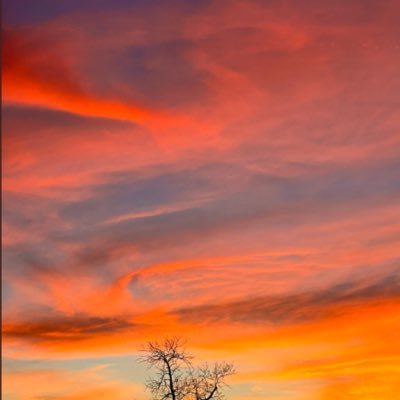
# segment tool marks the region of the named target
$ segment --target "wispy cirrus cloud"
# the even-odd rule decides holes
[[[3,194],[4,334],[8,355],[21,360],[59,358],[67,370],[66,357],[78,366],[80,358],[134,352],[138,343],[167,334],[185,333],[201,359],[222,357],[237,360],[238,372],[232,391],[233,399],[358,397],[363,400],[386,399],[398,390],[393,378],[397,366],[399,207],[399,117],[399,7],[397,1],[248,1],[166,2],[160,1],[38,1],[33,10],[25,0],[14,0],[5,7],[3,121],[4,149]],[[83,398],[98,397],[123,398],[136,389],[119,381],[102,381],[86,371],[59,379],[47,371],[38,375],[12,374],[6,394],[11,398]],[[20,382],[41,381],[30,394]]]
[[[246,323],[283,324],[290,324],[305,323],[310,320],[334,317],[336,313],[346,312],[347,306],[353,313],[355,308],[362,306],[366,302],[377,301],[398,302],[400,294],[400,287],[399,272],[396,268],[391,275],[365,282],[343,282],[321,291],[303,293],[282,297],[272,297],[267,295],[263,297],[216,305],[210,304],[189,308],[176,310],[177,315],[184,320],[194,321],[198,323],[214,323],[230,321]]]
[[[22,339],[26,339],[30,341],[45,341],[51,340],[70,341],[88,339],[94,335],[109,334],[115,334],[122,330],[133,329],[135,325],[125,319],[119,318],[104,318],[78,315],[78,316],[55,318],[48,318],[50,319],[34,322],[36,321],[18,324],[12,324],[4,327],[3,334],[7,337]]]

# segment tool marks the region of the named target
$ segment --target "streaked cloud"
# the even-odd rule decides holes
[[[395,0],[373,1],[181,1],[37,1],[33,9],[26,0],[7,1],[4,8],[3,123],[3,333],[6,353],[4,394],[8,400],[37,399],[145,398],[141,389],[145,373],[137,363],[128,368],[124,356],[134,357],[141,343],[167,335],[184,334],[199,360],[223,358],[235,361],[238,374],[232,378],[232,399],[337,399],[386,400],[398,392],[399,340],[399,156],[399,5]]]

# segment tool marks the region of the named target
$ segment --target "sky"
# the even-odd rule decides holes
[[[6,400],[142,400],[150,398],[143,385],[151,371],[137,361],[140,347],[148,341],[180,335],[198,361],[232,360],[237,373],[228,379],[227,398],[236,400],[388,400],[400,395],[400,95],[400,3],[396,0],[146,0],[3,0],[2,136],[3,144],[2,272],[3,320],[3,395]]]

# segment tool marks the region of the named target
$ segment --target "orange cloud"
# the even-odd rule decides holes
[[[79,80],[62,60],[62,53],[45,49],[44,45],[37,42],[23,34],[6,31],[3,38],[4,56],[6,61],[3,66],[3,100],[7,103],[20,103],[28,105],[42,106],[52,109],[58,109],[90,117],[97,117],[118,119],[141,123],[152,123],[156,126],[158,124],[179,123],[177,118],[169,115],[161,110],[155,110],[139,105],[123,103],[117,99],[103,99],[90,94],[79,85]]]
[[[6,396],[22,399],[125,399],[142,390],[102,371],[29,371],[30,359],[80,363],[84,357],[134,354],[144,341],[174,334],[186,337],[200,360],[234,359],[238,373],[233,379],[233,399],[316,400],[340,399],[387,400],[400,391],[395,377],[400,373],[398,259],[400,215],[399,209],[398,58],[398,4],[395,0],[354,2],[236,1],[158,3],[157,8],[138,1],[126,8],[118,2],[104,12],[93,5],[54,17],[49,3],[42,21],[16,24],[4,34],[4,254],[5,302],[3,332],[5,355],[28,365],[23,371],[6,371]],[[80,2],[68,1],[72,9]]]

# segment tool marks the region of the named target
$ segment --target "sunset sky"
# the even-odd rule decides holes
[[[389,0],[3,0],[3,396],[7,400],[149,400],[143,384],[151,371],[137,361],[138,351],[146,341],[177,335],[183,337],[198,361],[233,360],[237,373],[228,380],[227,398],[234,400],[392,400],[400,395],[400,1]]]

